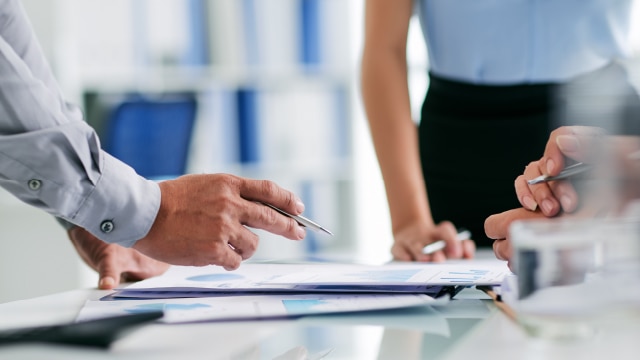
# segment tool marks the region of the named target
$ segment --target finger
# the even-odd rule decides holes
[[[226,243],[219,242],[215,244],[212,250],[207,263],[213,265],[222,266],[226,270],[233,270],[237,269],[240,265],[242,261],[242,257],[231,247]]]
[[[544,154],[541,163],[541,170],[544,175],[557,175],[564,167],[564,156],[557,143],[557,138],[561,136],[573,134],[573,127],[567,126],[563,126],[551,132],[550,137],[546,144]]]
[[[119,285],[120,280],[122,272],[116,258],[112,256],[107,256],[102,257],[102,260],[98,263],[97,268],[99,275],[99,279],[98,288],[103,290],[107,290],[112,289]]]
[[[524,175],[520,175],[515,179],[514,185],[516,192],[517,197],[521,205],[525,208],[529,210],[534,211],[537,209],[538,205],[533,196],[533,194],[530,190],[530,186],[527,182]]]
[[[545,174],[550,175],[557,175],[565,166],[565,156],[573,159],[577,161],[586,161],[598,150],[604,131],[599,128],[583,126],[565,126],[557,129],[552,132],[549,140],[545,149],[544,159],[545,165]]]
[[[240,188],[240,195],[246,199],[270,204],[285,211],[286,212],[295,215],[301,215],[305,208],[304,203],[293,193],[282,188],[273,182],[268,180],[252,180],[244,179]]]
[[[502,260],[510,260],[511,256],[511,241],[506,239],[502,239],[494,241],[493,246],[494,253],[497,259]]]
[[[589,160],[600,147],[604,131],[598,128],[581,126],[572,126],[570,132],[559,135],[555,138],[556,145],[563,155],[578,161],[584,161],[589,162]]]
[[[446,255],[447,258],[460,258],[462,255],[462,247],[459,240],[457,238],[457,232],[456,228],[452,222],[448,221],[443,221],[437,225],[436,229],[439,236],[444,240],[446,244],[443,255]]]
[[[426,255],[423,251],[426,244],[420,241],[416,241],[411,243],[410,250],[413,261],[425,262],[429,262],[436,261],[433,259],[446,258],[442,250],[437,251]],[[441,253],[439,257],[434,254]]]
[[[471,259],[474,257],[476,250],[476,246],[474,241],[470,239],[465,240],[461,241],[463,255],[461,256],[465,259]]]
[[[392,255],[395,260],[400,261],[412,261],[415,259],[414,258],[411,254],[405,247],[398,243],[394,243],[391,250]]]
[[[578,195],[576,191],[571,182],[567,181],[557,181],[550,184],[555,198],[558,199],[562,209],[564,212],[569,213],[573,212],[577,209],[578,205]]]
[[[555,216],[560,210],[560,204],[554,195],[549,182],[537,183],[539,184],[529,185],[527,184],[536,204],[538,204],[542,212],[547,216]],[[543,174],[539,166],[544,163],[541,161],[531,162],[526,168],[523,175],[525,179],[533,179]],[[523,198],[522,202],[529,201]]]
[[[447,257],[443,251],[435,251],[431,256],[431,261],[434,262],[445,262],[447,259]]]
[[[240,218],[241,223],[247,226],[268,231],[272,233],[286,237],[292,240],[301,240],[306,236],[306,232],[304,228],[293,219],[285,215],[281,214],[275,210],[259,203],[248,201],[246,203],[245,210],[241,219]]]
[[[257,249],[259,238],[256,234],[252,232],[244,226],[240,226],[236,238],[230,239],[228,243],[236,253],[240,255],[243,260],[250,258],[254,254]]]
[[[489,216],[485,221],[484,227],[487,237],[494,239],[504,239],[508,237],[509,231],[509,227],[513,221],[520,220],[545,218],[545,216],[539,212],[532,212],[522,208],[513,209],[497,214]]]
[[[514,210],[518,209],[513,209],[501,213],[489,216],[485,221],[484,227],[486,236],[492,239],[503,239],[507,237],[510,223],[515,220],[519,219],[519,218]],[[531,212],[524,210],[527,212],[531,213]]]

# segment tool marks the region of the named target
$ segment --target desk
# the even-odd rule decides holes
[[[407,360],[430,359],[454,360],[461,359],[564,359],[637,359],[640,348],[640,326],[631,322],[615,331],[581,342],[556,343],[529,338],[519,326],[497,309],[485,294],[473,289],[467,289],[459,294],[460,298],[443,307],[428,307],[362,314],[310,317],[293,320],[190,324],[176,325],[154,324],[143,327],[116,342],[109,352],[96,350],[44,345],[27,345],[0,347],[0,359],[269,359],[273,359],[299,346],[304,346],[311,356],[329,349],[334,349],[323,359],[400,359]],[[87,299],[95,299],[110,292],[94,290],[76,290],[27,300],[0,304],[0,328],[46,324],[71,321]],[[284,357],[279,360],[307,359],[305,357]]]

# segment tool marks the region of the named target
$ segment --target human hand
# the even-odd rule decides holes
[[[259,237],[246,227],[262,229],[295,240],[302,240],[306,234],[305,230],[295,221],[260,203],[267,203],[275,206],[292,215],[300,215],[304,209],[304,204],[292,193],[267,180],[252,180],[226,174],[184,175],[174,180],[163,181],[159,184],[161,192],[161,205],[155,221],[147,236],[137,241],[134,248],[153,258],[173,264],[202,266],[211,264],[222,266],[228,270],[237,269],[242,261],[252,256],[256,250]]]
[[[517,196],[522,206],[534,212],[539,207],[542,213],[549,217],[557,215],[561,210],[567,213],[574,212],[578,207],[578,194],[570,181],[553,181],[530,185],[526,182],[541,175],[556,176],[565,168],[566,157],[577,161],[589,162],[594,158],[593,154],[598,152],[603,146],[603,130],[595,127],[571,126],[558,128],[552,132],[546,146],[543,157],[539,160],[530,163],[525,169],[524,173],[515,180],[515,188]]]
[[[512,254],[512,244],[510,235],[510,227],[513,222],[519,220],[527,220],[548,218],[540,210],[532,211],[522,208],[517,208],[489,216],[485,221],[484,227],[487,237],[494,239],[493,248],[494,253],[498,259],[510,261]],[[582,205],[579,210],[571,214],[560,214],[558,218],[587,218],[606,217],[614,211],[600,202],[597,194],[592,194],[585,197]]]
[[[392,247],[391,252],[395,260],[404,261],[442,262],[449,258],[455,259],[460,258],[473,258],[475,251],[475,243],[471,240],[458,240],[456,228],[451,222],[445,221],[438,224],[430,226],[422,222],[405,227],[395,233],[394,238],[394,243]],[[436,252],[432,254],[423,254],[422,249],[427,245],[438,240],[444,240],[446,243],[445,249]]]
[[[134,249],[126,248],[116,244],[107,244],[91,234],[83,228],[75,226],[68,230],[68,236],[80,256],[88,266],[98,272],[99,276],[98,289],[112,289],[119,285],[120,281],[124,282],[142,280],[151,277],[160,275],[168,269],[170,265],[150,258]]]
[[[546,217],[540,210],[532,211],[522,208],[516,208],[497,214],[492,215],[487,218],[484,225],[487,237],[495,240],[493,243],[493,250],[496,257],[500,260],[505,260],[510,261],[512,254],[512,247],[509,229],[512,223],[517,220],[522,220],[546,218]]]

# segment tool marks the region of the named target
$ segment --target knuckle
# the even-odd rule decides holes
[[[246,247],[246,251],[247,251],[252,254],[257,250],[259,241],[259,237],[255,234],[251,233],[248,236],[248,240]]]
[[[287,231],[293,233],[295,233],[300,225],[294,220],[289,218],[287,226]]]
[[[278,212],[266,206],[262,206],[260,210],[260,215],[262,222],[266,225],[271,226],[277,224],[278,221],[281,216]]]
[[[259,186],[262,192],[266,194],[272,194],[277,192],[278,191],[278,187],[273,181],[267,180],[260,180]]]

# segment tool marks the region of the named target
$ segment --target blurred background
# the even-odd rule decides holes
[[[253,178],[273,180],[300,195],[307,207],[305,214],[336,233],[333,238],[310,232],[304,242],[292,242],[260,231],[261,241],[254,259],[281,259],[324,256],[355,259],[374,263],[388,260],[392,240],[385,195],[359,96],[359,61],[363,38],[364,0],[22,0],[45,53],[68,100],[82,106],[86,119],[98,132],[104,149],[133,166],[141,175],[159,180],[187,173],[230,173]],[[96,287],[98,276],[78,258],[64,230],[49,215],[23,204],[0,188],[0,303],[82,287]],[[412,22],[410,54],[412,65],[411,85],[419,90],[415,95],[416,115],[426,87],[426,52],[417,20]]]

